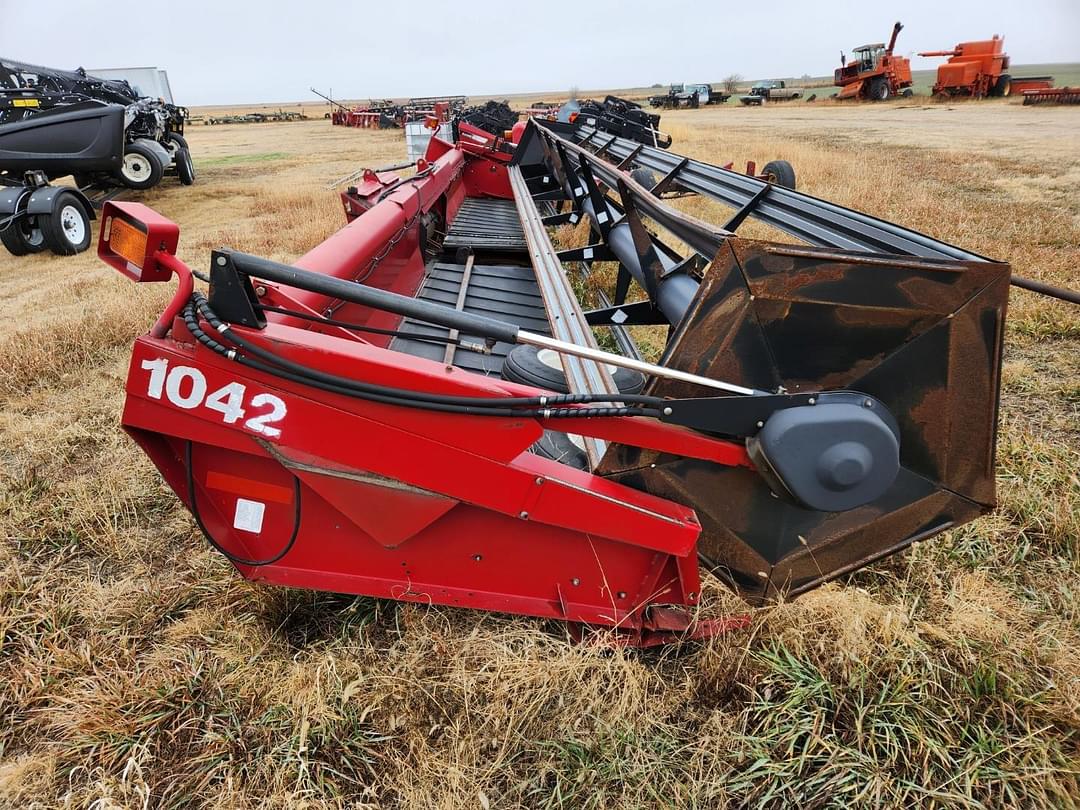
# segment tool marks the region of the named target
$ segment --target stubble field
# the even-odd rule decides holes
[[[156,319],[172,285],[131,285],[86,253],[74,258],[0,256],[0,806],[11,807],[742,807],[1069,807],[1080,798],[1080,310],[1014,289],[1006,349],[996,513],[790,603],[756,611],[750,628],[707,642],[645,653],[573,646],[556,623],[246,584],[202,539],[190,518],[118,425],[129,346]],[[1034,109],[1005,103],[734,108],[664,114],[676,151],[713,162],[788,159],[795,165],[801,189],[1011,263],[1017,274],[1080,287],[1080,109]],[[189,128],[199,179],[190,189],[170,181],[136,198],[181,224],[181,256],[196,268],[207,268],[211,248],[224,244],[288,262],[319,242],[345,221],[328,181],[358,169],[402,160],[402,132],[347,130],[313,122]],[[714,583],[705,591],[710,613],[743,611],[741,602]],[[710,205],[690,200],[687,209],[711,218]]]

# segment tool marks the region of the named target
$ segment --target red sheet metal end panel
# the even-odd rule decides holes
[[[281,584],[520,613],[631,628],[640,627],[651,604],[693,604],[698,589],[694,553],[698,527],[690,509],[521,451],[533,442],[540,430],[535,421],[437,414],[368,403],[302,388],[251,371],[203,349],[166,340],[141,338],[133,354],[123,421],[190,509],[196,512],[213,537],[233,554],[253,558],[272,557],[296,531],[295,547],[278,563],[258,568],[238,566],[245,576]],[[410,505],[418,514],[387,520],[380,517],[389,504]],[[194,498],[189,497],[186,455],[190,441]],[[296,524],[296,492],[300,492],[300,523]],[[359,344],[347,344],[363,351],[383,351]]]

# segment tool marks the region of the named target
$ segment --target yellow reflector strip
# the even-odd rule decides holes
[[[22,107],[26,108],[35,107],[33,108],[39,107],[39,100],[31,98],[32,99],[13,99],[13,107]]]
[[[141,269],[146,257],[147,235],[129,223],[117,217],[113,217],[108,243],[111,251]]]

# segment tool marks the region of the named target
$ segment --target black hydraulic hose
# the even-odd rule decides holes
[[[555,418],[622,416],[639,416],[660,417],[660,408],[605,407],[583,408],[559,408],[552,405],[610,401],[617,397],[603,397],[599,395],[556,395],[552,397],[516,398],[453,397],[362,383],[302,366],[251,344],[236,335],[215,316],[198,293],[184,310],[185,324],[200,343],[223,356],[264,373],[334,393],[386,404],[459,414],[518,418],[522,417]],[[225,346],[205,333],[199,325],[195,313],[196,304],[213,328],[222,336],[255,355],[265,358],[268,363],[253,359]],[[650,401],[663,402],[659,398],[619,394],[618,401]]]
[[[332,384],[374,394],[425,401],[433,403],[480,407],[525,406],[543,406],[612,401],[613,395],[577,394],[558,394],[548,397],[509,397],[501,398],[443,395],[404,389],[398,389],[363,382],[318,371],[286,359],[245,340],[238,335],[214,313],[204,295],[197,292],[192,295],[192,300],[203,316],[218,333],[245,350],[273,364],[287,368],[302,376],[317,376]],[[659,408],[663,406],[663,398],[637,394],[618,394],[618,401],[647,405]]]
[[[230,552],[214,539],[203,521],[197,504],[192,459],[192,442],[187,440],[185,450],[186,476],[191,512],[199,528],[211,546],[235,564],[253,567],[267,566],[281,560],[293,547],[297,538],[301,522],[301,489],[299,479],[293,475],[294,489],[294,526],[290,537],[280,551],[268,558],[260,560],[243,558]]]

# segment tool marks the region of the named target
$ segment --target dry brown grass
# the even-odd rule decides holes
[[[1000,510],[992,515],[791,603],[756,612],[750,629],[699,645],[642,654],[571,645],[555,623],[264,587],[245,583],[201,541],[189,517],[117,425],[129,342],[153,321],[169,290],[130,286],[87,255],[66,259],[0,257],[0,805],[14,807],[365,807],[1076,806],[1080,795],[1080,320],[1075,311],[1017,291],[1011,304],[999,452]],[[1003,155],[985,132],[970,152],[948,133],[963,122],[935,111],[868,110],[856,122],[845,109],[680,112],[666,117],[680,151],[712,160],[790,158],[804,189],[1011,262],[1019,273],[1076,287],[1080,225],[1076,149],[1065,159],[1080,113],[1032,114]],[[401,158],[401,134],[333,129],[321,123],[192,128],[191,138],[202,176],[191,190],[168,184],[142,198],[182,225],[182,255],[203,268],[221,242],[288,261],[315,244],[342,221],[327,179]],[[705,608],[714,613],[742,610],[739,601],[712,582]],[[688,210],[709,216],[709,205],[687,200]],[[968,122],[985,121],[981,108],[967,108]]]

